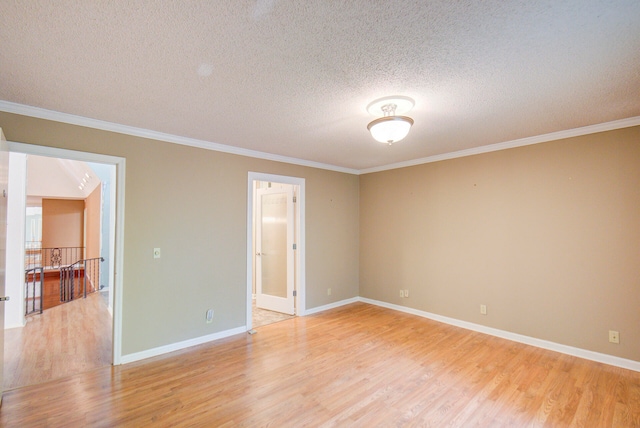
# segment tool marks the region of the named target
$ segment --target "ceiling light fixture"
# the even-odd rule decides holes
[[[373,115],[383,115],[368,124],[367,128],[375,140],[390,145],[405,138],[414,122],[412,118],[401,115],[413,109],[414,104],[414,100],[408,97],[400,96],[392,96],[378,99],[374,101],[367,106],[367,111]]]

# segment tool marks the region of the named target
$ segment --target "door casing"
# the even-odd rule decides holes
[[[305,178],[276,175],[249,171],[248,175],[247,190],[247,258],[246,328],[252,330],[252,299],[254,270],[253,272],[254,226],[255,181],[268,181],[276,183],[292,184],[298,188],[295,216],[297,243],[296,241],[295,273],[296,295],[295,299],[296,315],[301,316],[306,315],[305,294],[305,183]]]
[[[7,221],[8,195],[9,155],[8,147],[1,128],[0,129],[0,296],[5,297],[6,261],[6,239],[8,227]],[[4,370],[4,318],[5,314],[4,302],[0,302],[0,351],[3,353],[0,356],[0,370]],[[3,383],[3,371],[0,375],[0,406],[2,405]]]
[[[44,156],[89,162],[108,164],[115,166],[115,201],[116,207],[115,218],[110,221],[115,222],[111,248],[114,253],[111,259],[113,260],[112,273],[114,280],[113,324],[112,351],[112,365],[121,365],[122,349],[122,311],[124,251],[124,220],[125,198],[125,175],[126,159],[120,157],[49,147],[13,142],[8,142],[9,152],[17,152],[32,155]]]

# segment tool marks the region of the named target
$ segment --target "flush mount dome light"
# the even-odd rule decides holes
[[[371,133],[373,138],[377,141],[391,145],[405,138],[414,122],[412,118],[401,115],[413,109],[414,103],[412,98],[401,96],[392,96],[378,99],[374,101],[367,106],[367,110],[370,114],[383,117],[376,119],[368,124],[367,128]]]

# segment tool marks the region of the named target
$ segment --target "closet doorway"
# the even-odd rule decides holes
[[[304,209],[304,179],[255,173],[249,173],[248,230],[248,269],[247,324],[248,330],[268,324],[291,318],[304,312],[303,302],[304,286],[302,279],[304,266],[304,226],[302,213]]]

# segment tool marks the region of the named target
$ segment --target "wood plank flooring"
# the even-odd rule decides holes
[[[5,330],[4,367],[4,377],[3,386],[4,390],[35,384],[110,365],[111,361],[111,318],[105,302],[100,293],[93,293],[85,299],[80,299],[47,309],[41,314],[29,316],[24,327]]]
[[[59,271],[55,271],[51,272],[46,272],[43,287],[43,309],[46,310],[62,304],[63,304],[60,300],[60,275]]]
[[[538,426],[629,427],[640,426],[640,373],[589,361],[473,332],[414,316],[361,303],[351,305],[305,317],[298,317],[258,328],[255,335],[243,334],[158,357],[121,366],[101,368],[38,385],[13,390],[5,393],[0,415],[0,426],[38,427],[43,426],[126,426],[303,427],[359,426],[364,427],[414,426],[453,427],[519,427]]]

